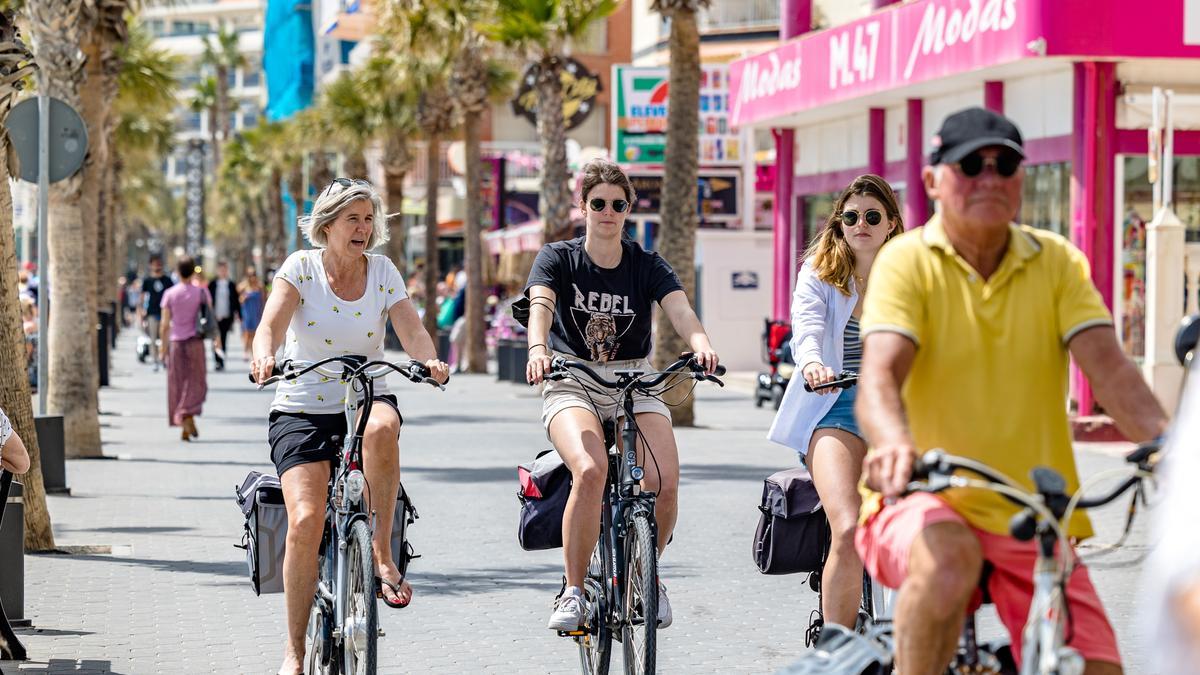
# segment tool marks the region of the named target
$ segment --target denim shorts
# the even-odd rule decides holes
[[[825,428],[838,429],[853,434],[861,439],[863,435],[856,421],[854,411],[857,387],[849,387],[841,391],[832,407],[818,423],[814,430]]]

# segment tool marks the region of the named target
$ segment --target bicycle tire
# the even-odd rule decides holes
[[[307,652],[305,660],[307,667],[305,672],[314,675],[340,675],[341,660],[337,647],[332,637],[332,613],[323,609],[323,603],[318,597],[314,597],[307,633]],[[331,565],[323,555],[318,562],[318,587],[323,583],[327,589],[332,587]]]
[[[605,571],[607,564],[601,545],[598,543],[589,566],[582,591],[584,608],[584,627],[588,632],[584,636],[576,638],[580,652],[580,663],[582,672],[586,675],[607,675],[609,671],[613,636],[608,621],[609,605],[605,591],[605,583],[609,576]]]
[[[656,647],[658,604],[657,546],[650,513],[638,510],[629,517],[626,538],[624,613],[622,624],[622,646],[626,675],[652,675],[656,668]]]
[[[343,618],[343,669],[346,675],[375,675],[377,666],[378,621],[374,560],[371,544],[372,540],[370,528],[365,520],[358,520],[351,525],[347,549],[347,579],[349,586],[346,597],[346,614]]]

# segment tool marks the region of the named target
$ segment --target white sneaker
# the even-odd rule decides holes
[[[658,592],[658,629],[668,628],[673,622],[673,615],[669,599],[666,592],[665,585],[660,581]]]
[[[582,600],[580,590],[576,587],[568,587],[556,602],[555,609],[548,623],[548,629],[562,631],[573,631],[578,629],[582,622]]]

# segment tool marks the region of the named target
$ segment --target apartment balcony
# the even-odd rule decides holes
[[[780,0],[717,0],[708,8],[700,11],[697,18],[700,34],[753,32],[767,30],[778,30],[780,23]],[[660,30],[662,37],[666,38],[669,34],[669,22],[663,20]]]

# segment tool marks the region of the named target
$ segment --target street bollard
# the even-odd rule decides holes
[[[514,340],[514,347],[510,355],[511,363],[511,381],[520,384],[525,383],[526,373],[528,361],[528,351],[523,345],[524,341],[518,340]]]
[[[437,332],[437,344],[438,356],[442,361],[450,361],[450,342],[449,331],[444,329],[439,329]]]
[[[38,440],[41,468],[46,494],[70,494],[70,489],[67,485],[65,473],[65,439],[62,416],[46,415],[44,416],[35,416],[35,429]]]
[[[97,354],[99,381],[99,386],[104,387],[109,386],[109,351],[110,351],[108,334],[109,326],[108,322],[110,317],[106,311],[99,311],[97,323]]]
[[[0,602],[12,627],[22,627],[31,624],[24,616],[24,544],[24,528],[23,489],[20,483],[13,481],[0,525]]]

